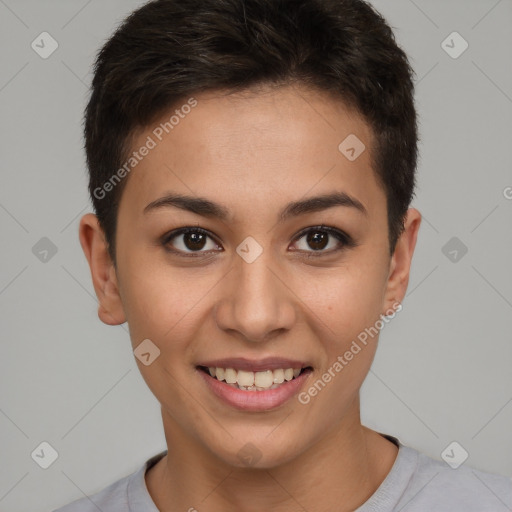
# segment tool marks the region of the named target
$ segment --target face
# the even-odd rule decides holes
[[[197,105],[180,111],[179,120],[168,134],[155,124],[138,134],[132,145],[135,151],[152,139],[156,144],[131,172],[119,205],[116,245],[117,270],[98,256],[95,272],[94,253],[83,219],[80,238],[90,261],[100,302],[100,315],[106,323],[128,322],[134,350],[145,340],[146,365],[137,359],[141,374],[161,405],[166,429],[179,434],[226,463],[241,466],[240,450],[258,453],[256,467],[272,467],[293,459],[330,434],[359,422],[358,393],[375,354],[380,316],[389,312],[404,296],[418,222],[405,232],[390,259],[385,194],[373,172],[370,155],[374,143],[370,126],[340,102],[318,92],[288,87],[251,93],[196,95]],[[348,148],[340,144],[350,135]],[[366,149],[357,157],[361,141]],[[97,242],[96,255],[104,247]]]

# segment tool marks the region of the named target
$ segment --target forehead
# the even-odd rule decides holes
[[[166,192],[172,191],[186,194],[215,197],[216,201],[246,210],[252,205],[265,206],[337,189],[357,197],[369,210],[381,201],[384,194],[377,182],[372,166],[373,134],[367,123],[353,110],[327,94],[295,86],[228,93],[220,91],[198,94],[184,100],[135,137],[131,149],[135,150],[149,144],[153,148],[140,161],[131,173],[123,196],[130,195],[130,204],[137,204],[139,211]]]

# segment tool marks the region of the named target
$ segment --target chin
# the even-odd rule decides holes
[[[303,452],[297,446],[297,441],[293,442],[289,437],[286,440],[278,437],[272,440],[268,439],[268,433],[266,432],[259,438],[248,436],[231,439],[228,446],[220,447],[216,450],[214,446],[210,448],[216,456],[220,459],[227,465],[235,468],[258,469],[267,470],[282,466],[291,462]],[[235,450],[232,448],[240,446]]]

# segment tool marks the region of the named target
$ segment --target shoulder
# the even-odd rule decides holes
[[[78,499],[52,512],[98,512],[99,509],[103,512],[125,512],[129,510],[128,501],[128,484],[130,479],[136,473],[133,473],[111,484],[95,494]]]
[[[512,510],[512,478],[479,470],[465,464],[454,469],[445,462],[432,458],[412,448],[400,446],[411,455],[415,455],[416,464],[405,493],[400,501],[398,508],[408,505],[407,510],[421,512],[429,510],[436,510],[436,512],[451,512],[455,510],[463,510],[467,512],[506,512]]]
[[[76,500],[52,512],[99,512],[127,512],[133,510],[137,512],[153,512],[157,510],[148,492],[145,484],[144,477],[146,470],[154,464],[164,456],[166,452],[165,451],[151,457],[134,472],[116,481],[93,495],[84,497]]]

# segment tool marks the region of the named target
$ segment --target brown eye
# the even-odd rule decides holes
[[[207,236],[201,233],[186,233],[182,235],[183,237],[183,243],[185,247],[191,250],[195,251],[203,249],[207,238]]]
[[[165,236],[161,243],[170,251],[178,253],[185,253],[185,255],[189,255],[193,253],[200,253],[218,249],[219,247],[213,240],[213,239],[209,233],[201,228],[186,227],[172,232]]]
[[[324,249],[328,243],[330,235],[324,232],[312,231],[306,235],[306,239],[308,246],[315,250],[320,250]]]
[[[311,253],[310,255],[319,256],[332,253],[343,249],[346,247],[353,247],[355,245],[351,238],[344,233],[334,228],[319,226],[302,231],[295,240],[297,246],[297,250],[304,252]]]

